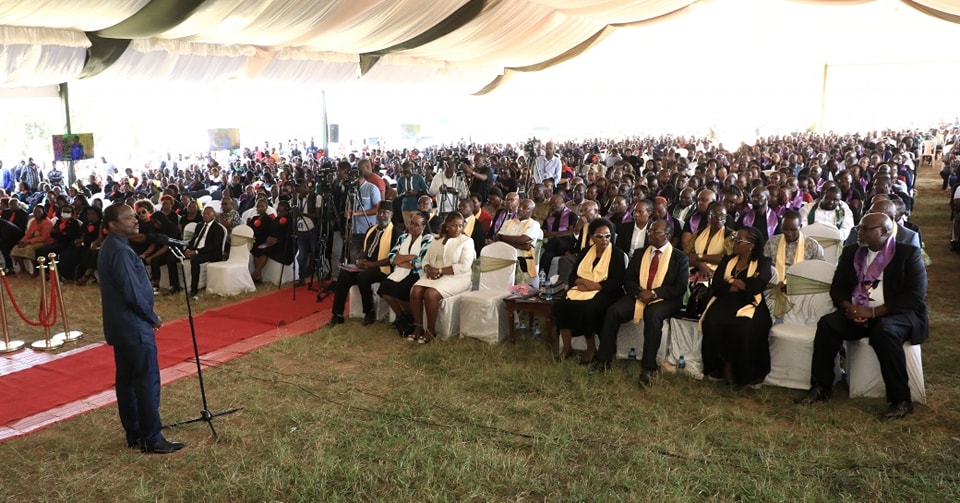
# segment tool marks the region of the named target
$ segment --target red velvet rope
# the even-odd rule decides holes
[[[16,301],[5,274],[2,278],[5,289],[16,311],[24,322],[31,326],[44,327],[48,328],[52,327],[56,320],[56,300],[55,296],[51,295],[52,300],[51,307],[45,317],[43,311],[43,304],[42,299],[39,307],[38,314],[39,321],[35,322],[27,318]],[[53,319],[48,324],[46,320],[51,318],[51,313]]]

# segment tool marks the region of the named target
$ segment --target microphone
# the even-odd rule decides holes
[[[147,240],[148,242],[162,246],[167,246],[183,250],[189,246],[188,242],[171,238],[165,234],[155,233],[147,234]]]

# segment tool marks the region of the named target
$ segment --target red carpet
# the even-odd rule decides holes
[[[0,377],[0,426],[112,389],[115,372],[112,348],[104,344],[96,344],[52,361],[11,373]],[[246,339],[271,331],[320,311],[328,311],[333,296],[318,304],[315,300],[315,295],[305,289],[298,293],[297,301],[293,302],[291,289],[284,289],[237,303],[210,310],[194,316],[199,352],[204,355]],[[159,367],[163,370],[194,358],[188,318],[165,324],[157,333]]]

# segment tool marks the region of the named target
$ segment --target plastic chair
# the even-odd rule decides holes
[[[249,270],[250,252],[254,237],[253,229],[246,225],[241,225],[234,228],[230,238],[231,246],[229,257],[226,261],[211,263],[207,264],[207,280],[206,289],[208,293],[226,296],[231,296],[255,291],[256,289]]]

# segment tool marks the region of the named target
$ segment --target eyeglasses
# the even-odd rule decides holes
[[[610,233],[605,233],[607,234],[593,234],[592,237],[596,239],[603,239],[608,240],[612,237]]]
[[[743,243],[752,243],[749,239],[735,238],[733,239],[733,243],[738,243],[736,244]]]

